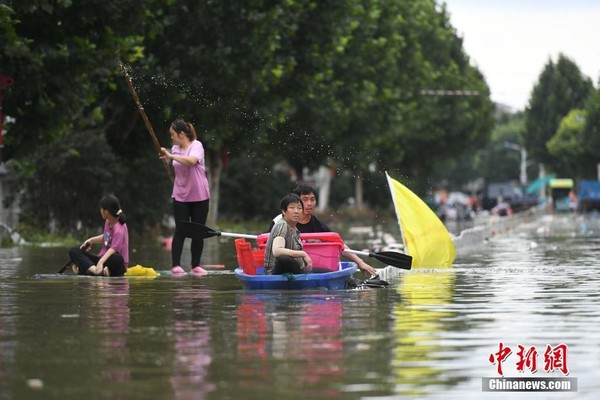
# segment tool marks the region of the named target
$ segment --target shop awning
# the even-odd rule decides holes
[[[553,175],[548,175],[537,179],[530,184],[527,188],[527,194],[537,194],[543,187],[547,186],[549,182],[555,178],[555,176]]]
[[[574,183],[573,179],[552,179],[549,184],[551,189],[571,189],[574,187]]]
[[[600,181],[582,181],[579,185],[579,194],[578,192],[579,201],[600,201]]]

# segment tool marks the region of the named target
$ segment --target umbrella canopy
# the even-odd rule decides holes
[[[540,191],[540,190],[548,185],[550,181],[554,179],[556,177],[553,175],[548,175],[537,179],[530,184],[527,188],[527,194],[534,194]]]

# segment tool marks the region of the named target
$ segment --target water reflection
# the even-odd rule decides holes
[[[261,393],[268,392],[275,386],[284,387],[286,392],[301,391],[306,398],[336,398],[340,393],[332,388],[343,381],[342,320],[342,299],[324,294],[299,296],[261,293],[262,294],[240,294],[237,298],[237,347],[238,357],[242,362],[238,371],[241,385]]]
[[[215,389],[215,385],[207,379],[208,370],[212,360],[211,353],[209,318],[212,305],[210,292],[199,290],[195,287],[186,285],[176,288],[173,299],[173,338],[174,358],[172,368],[172,374],[169,380],[172,387],[175,399],[202,399]]]
[[[15,296],[10,294],[15,292],[15,285],[9,282],[0,281],[0,389],[4,389],[2,382],[9,382],[11,377],[15,374],[16,352],[18,338],[17,323],[18,318],[16,300]]]
[[[245,292],[230,271],[218,271],[201,278],[161,276],[155,279],[97,278],[55,274],[66,254],[63,250],[36,248],[0,249],[0,399],[93,399],[324,398],[482,398],[481,378],[498,374],[488,355],[498,350],[499,341],[516,350],[518,345],[543,349],[563,343],[569,346],[569,376],[579,378],[579,391],[568,397],[558,393],[555,398],[596,398],[600,388],[596,375],[599,367],[600,302],[598,269],[600,219],[582,221],[572,217],[538,221],[504,237],[497,237],[468,256],[460,258],[452,269],[403,272],[387,289],[357,291]],[[512,357],[503,366],[507,376],[517,375]],[[150,252],[139,252],[139,257],[155,261]],[[493,397],[528,398],[529,393]],[[221,255],[233,246],[224,242]],[[535,398],[554,398],[539,392]],[[39,382],[38,388],[27,386],[29,382]],[[547,376],[541,367],[535,375]]]
[[[114,382],[126,382],[131,380],[130,357],[127,341],[130,325],[129,294],[129,281],[125,279],[115,280],[91,278],[89,287],[84,288],[84,292],[80,292],[77,297],[81,307],[90,310],[82,320],[83,324],[89,326],[81,329],[82,334],[79,339],[85,344],[93,337],[99,337],[98,349],[102,364],[111,367],[103,370],[101,374],[105,379],[109,379]],[[88,372],[93,375],[97,372],[92,370]],[[88,330],[90,334],[86,335]]]
[[[22,257],[20,249],[16,247],[11,248],[0,248],[0,279],[6,279],[14,276],[18,266],[22,261]]]
[[[426,386],[447,383],[441,361],[447,353],[455,350],[440,341],[441,332],[448,330],[448,321],[452,320],[455,314],[449,306],[453,295],[455,283],[455,271],[451,269],[440,269],[438,270],[417,270],[404,274],[398,289],[402,297],[402,302],[398,303],[394,312],[396,320],[395,332],[397,340],[393,364],[397,377],[396,391],[404,395],[422,395],[427,392]]]

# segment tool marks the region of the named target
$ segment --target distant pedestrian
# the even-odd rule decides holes
[[[512,215],[512,210],[510,205],[502,196],[498,196],[497,204],[491,210],[492,214],[502,216],[507,216]]]

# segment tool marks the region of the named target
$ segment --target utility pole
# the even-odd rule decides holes
[[[524,146],[519,145],[511,142],[505,141],[504,143],[504,147],[510,149],[520,152],[521,159],[520,162],[520,182],[522,186],[527,186],[527,173],[526,169],[527,165],[527,152]]]

